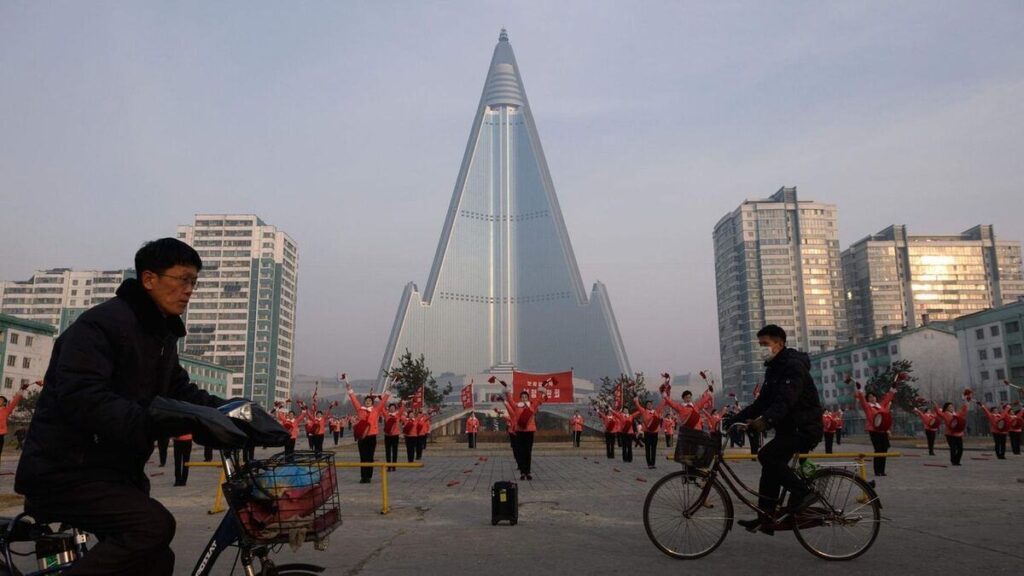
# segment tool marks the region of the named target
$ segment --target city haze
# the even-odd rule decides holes
[[[943,234],[991,223],[1002,239],[1023,241],[1019,136],[1024,133],[1024,54],[1019,37],[1024,13],[1015,3],[968,4],[828,5],[555,3],[334,4],[68,4],[0,4],[0,280],[23,280],[42,267],[125,269],[142,241],[173,234],[198,212],[252,213],[294,237],[300,251],[296,373],[375,377],[402,289],[409,280],[425,285],[498,30],[508,28],[585,285],[606,283],[633,368],[651,373],[719,367],[712,233],[713,224],[747,198],[765,198],[783,186],[797,186],[802,198],[838,205],[841,248],[892,223],[906,224],[913,234]]]

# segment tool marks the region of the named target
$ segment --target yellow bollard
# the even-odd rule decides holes
[[[222,487],[226,479],[223,467],[220,473],[220,477],[213,507],[208,512],[210,515],[219,513],[224,511],[225,509],[223,505],[223,491]]]
[[[862,457],[856,459],[858,470],[858,474],[861,479],[867,482],[866,464],[864,458]],[[858,502],[862,504],[866,503],[868,500],[868,493],[863,492],[857,499]]]
[[[381,468],[382,476],[382,505],[381,514],[384,515],[389,513],[389,502],[388,479],[388,467],[386,466]]]

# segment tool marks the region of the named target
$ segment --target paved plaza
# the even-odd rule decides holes
[[[458,574],[477,572],[497,575],[548,574],[669,574],[675,571],[715,569],[728,574],[783,574],[828,570],[829,574],[931,574],[969,570],[987,574],[1020,574],[1024,559],[1024,456],[1011,456],[1000,462],[982,448],[966,452],[963,468],[941,467],[949,462],[943,450],[933,457],[915,447],[898,447],[907,457],[889,461],[888,476],[877,480],[885,521],[876,544],[865,556],[846,564],[829,564],[806,553],[791,533],[781,532],[771,537],[734,528],[717,552],[699,561],[681,562],[660,554],[648,540],[641,521],[644,497],[655,480],[676,468],[670,461],[660,462],[657,470],[648,470],[640,450],[631,464],[607,460],[597,442],[587,442],[582,450],[538,444],[534,460],[534,481],[520,483],[520,525],[491,527],[489,488],[494,481],[516,478],[511,454],[504,445],[486,444],[472,452],[458,445],[433,445],[426,453],[422,470],[400,470],[390,476],[392,513],[382,517],[379,472],[371,485],[357,484],[358,470],[341,470],[340,487],[345,524],[332,535],[328,551],[316,552],[310,544],[294,553],[285,549],[276,558],[278,562],[305,561],[328,567],[327,574]],[[173,470],[149,465],[155,494],[179,519],[175,545],[178,573],[186,575],[221,517],[205,512],[212,505],[217,469],[193,469],[187,488],[172,488]],[[745,481],[756,482],[759,466],[751,462],[735,463]],[[338,460],[357,460],[354,444],[347,437],[338,451]],[[11,493],[12,476],[0,477],[0,494]],[[5,514],[13,514],[17,500],[4,496]],[[869,451],[869,446],[846,442],[842,450]],[[224,555],[218,574],[228,574],[232,557]],[[8,458],[1,470],[12,472],[15,462]]]

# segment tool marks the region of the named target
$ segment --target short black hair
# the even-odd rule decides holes
[[[763,336],[775,339],[780,340],[784,343],[786,342],[787,338],[785,330],[779,326],[774,324],[770,324],[765,326],[757,332],[757,337],[761,337]]]
[[[202,261],[199,255],[191,246],[177,239],[168,237],[146,242],[137,252],[135,256],[135,265],[136,275],[141,278],[143,271],[149,271],[160,274],[177,265],[190,266],[195,267],[198,271],[202,269]]]

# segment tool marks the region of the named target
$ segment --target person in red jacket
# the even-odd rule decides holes
[[[929,455],[935,455],[934,448],[936,436],[941,424],[942,419],[937,413],[937,408],[933,411],[923,411],[919,408],[915,407],[913,412],[918,415],[922,422],[926,436]]]
[[[836,427],[836,419],[832,412],[828,410],[824,410],[822,416],[823,432],[825,443],[825,454],[833,454],[833,444]]]
[[[570,425],[571,427],[573,444],[574,448],[581,448],[581,440],[584,422],[584,420],[578,409],[570,419]]]
[[[673,409],[678,415],[679,421],[679,425],[695,430],[702,430],[702,420],[701,415],[703,410],[711,408],[713,399],[713,386],[709,384],[708,388],[695,404],[692,400],[692,393],[688,390],[684,390],[681,396],[683,403],[677,403],[671,400],[668,394],[663,395],[663,400],[664,404]]]
[[[662,431],[664,432],[666,447],[668,448],[672,448],[672,442],[677,424],[676,417],[668,416],[663,419]]]
[[[173,486],[177,487],[186,486],[188,478],[189,472],[188,464],[190,460],[193,442],[192,434],[186,434],[175,437],[173,441],[173,447],[174,469],[175,480]]]
[[[869,392],[866,396],[861,392],[861,382],[855,382],[855,396],[865,414],[865,427],[871,439],[874,451],[878,453],[886,453],[890,447],[889,433],[892,425],[891,404],[896,392],[896,388],[907,378],[906,373],[901,372],[896,375],[890,388],[879,402],[874,394]],[[873,462],[873,471],[875,476],[886,476],[886,457],[874,457]],[[844,381],[848,384],[853,380],[848,374]]]
[[[346,390],[358,420],[353,429],[356,439],[360,456],[360,463],[374,462],[374,455],[376,448],[379,429],[379,423],[383,409],[390,397],[387,391],[387,383],[383,386],[381,400],[375,404],[373,395],[367,394],[362,404],[353,391],[351,385],[346,381]],[[373,472],[373,467],[360,467],[361,476],[360,483],[371,483]]]
[[[333,445],[337,446],[339,442],[341,430],[343,426],[343,420],[338,417],[331,417],[328,422],[328,426],[332,434],[333,438]]]
[[[518,400],[515,404],[511,404],[507,382],[499,381],[505,391],[505,397],[510,409],[515,409],[516,442],[519,446],[520,479],[532,480],[532,451],[536,429],[536,414],[547,399],[547,390],[537,390],[537,397],[532,400],[528,391],[521,392]],[[546,389],[554,385],[553,381],[549,378],[541,386]]]
[[[412,464],[416,459],[417,448],[420,446],[419,431],[419,418],[420,412],[418,408],[413,408],[408,416],[401,418],[402,432],[405,437],[405,442],[407,453],[407,461]]]
[[[954,411],[953,402],[946,402],[940,411],[937,404],[935,404],[935,410],[942,420],[945,427],[945,434],[950,453],[950,458],[952,466],[960,466],[963,453],[963,438],[967,423],[968,400],[965,394],[965,400],[963,405],[959,411]]]
[[[836,445],[841,445],[842,435],[843,437],[844,421],[844,412],[841,408],[837,408],[837,410],[832,414],[836,424],[835,439]]]
[[[479,431],[480,423],[479,419],[476,417],[475,412],[471,412],[469,417],[467,419],[465,426],[467,437],[468,447],[471,449],[476,449],[477,435]]]
[[[615,413],[618,423],[617,427],[618,433],[619,445],[621,449],[621,458],[624,463],[631,463],[633,460],[632,450],[635,439],[635,419],[639,414],[639,412],[631,414],[625,408]]]
[[[286,418],[281,421],[282,425],[290,433],[290,439],[284,448],[285,455],[294,453],[295,444],[298,436],[299,428],[306,416],[304,411],[297,418],[294,411],[289,411]]]
[[[662,425],[662,416],[665,406],[664,398],[655,408],[652,401],[647,401],[645,405],[641,405],[638,398],[634,397],[634,403],[637,409],[636,414],[641,416],[644,433],[645,458],[649,469],[656,469],[657,448],[659,432]]]
[[[994,440],[995,452],[997,459],[1005,459],[1007,433],[1009,429],[1009,424],[1005,416],[1004,411],[992,410],[978,400],[977,404],[983,411],[990,425],[990,432]],[[1008,404],[1004,409],[1008,408]]]
[[[417,454],[416,459],[421,460],[423,452],[426,451],[431,430],[432,418],[432,410],[422,411],[418,419],[419,446],[417,448]]]
[[[404,418],[404,402],[397,403],[391,402],[387,407],[387,414],[384,419],[384,430],[385,454],[386,462],[393,463],[397,462],[398,454],[398,448],[400,441],[400,436],[402,428],[401,423]],[[389,471],[395,471],[396,467],[389,467]]]
[[[613,412],[607,412],[600,410],[595,411],[604,424],[604,434],[606,445],[606,455],[608,459],[615,459],[615,448],[618,432],[618,419]]]
[[[10,415],[14,412],[21,401],[25,392],[29,386],[29,382],[23,382],[9,404],[6,396],[0,396],[0,455],[2,455],[2,451],[6,436],[8,432],[8,422]],[[40,386],[42,385],[41,380],[35,383]]]
[[[1011,450],[1014,455],[1021,455],[1021,446],[1022,432],[1024,432],[1024,409],[1021,409],[1020,402],[1015,400],[1014,405],[1016,408],[1011,408],[1006,411],[1006,416],[1009,426],[1009,430],[1008,434],[1011,446]]]

